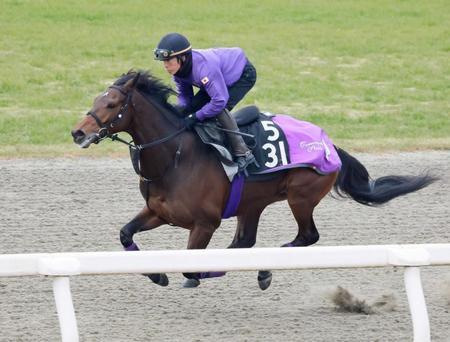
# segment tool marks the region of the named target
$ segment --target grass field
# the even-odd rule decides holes
[[[86,151],[79,150],[71,143],[70,129],[90,107],[95,96],[129,68],[149,70],[169,84],[171,78],[152,57],[152,51],[161,36],[168,32],[177,31],[187,35],[195,47],[242,46],[257,68],[259,77],[255,87],[242,104],[257,104],[262,110],[289,114],[316,123],[327,131],[335,143],[349,150],[366,151],[432,149],[450,149],[450,5],[449,1],[282,1],[159,1],[41,1],[1,0],[0,8],[0,157],[124,154],[125,148],[109,142]]]

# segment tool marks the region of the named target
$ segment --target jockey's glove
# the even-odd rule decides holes
[[[198,120],[195,113],[192,113],[184,118],[185,127],[188,129],[192,129],[192,128]]]

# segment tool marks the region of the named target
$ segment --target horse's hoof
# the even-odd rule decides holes
[[[156,284],[164,287],[168,286],[169,282],[168,278],[166,274],[162,273],[163,274],[146,274],[146,275],[150,280]]]
[[[186,279],[183,283],[183,288],[194,288],[199,286],[200,285],[200,281],[198,279],[190,278],[191,279]]]
[[[270,286],[272,279],[272,273],[269,271],[259,271],[258,274],[258,282],[260,289],[264,291],[265,290]]]
[[[225,276],[226,272],[214,272],[210,271],[212,272],[204,272],[200,273],[199,278],[200,279],[214,278],[219,277]]]

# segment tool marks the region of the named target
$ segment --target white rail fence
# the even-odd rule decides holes
[[[216,249],[206,250],[141,251],[131,252],[105,252],[34,254],[16,254],[0,255],[0,277],[9,277],[39,275],[54,276],[53,289],[63,342],[79,341],[77,324],[70,289],[69,276],[134,273],[160,273],[183,272],[272,270],[328,268],[360,268],[398,266],[405,267],[404,280],[412,319],[414,342],[430,342],[430,329],[428,315],[420,275],[420,266],[450,265],[450,244],[406,244],[404,245],[381,245],[293,248]]]

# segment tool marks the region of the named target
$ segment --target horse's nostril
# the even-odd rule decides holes
[[[72,136],[74,141],[77,141],[84,137],[86,135],[82,132],[84,131],[78,130],[75,130],[71,131]]]

